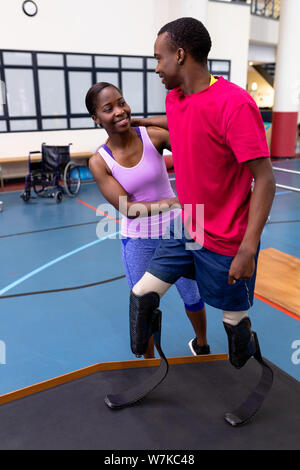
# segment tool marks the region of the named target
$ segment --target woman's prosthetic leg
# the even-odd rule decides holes
[[[271,388],[273,381],[273,371],[263,359],[261,353],[259,344],[257,334],[251,330],[251,323],[249,317],[244,317],[238,324],[234,325],[223,322],[228,337],[229,359],[232,365],[238,369],[244,366],[251,357],[254,357],[261,367],[261,377],[259,382],[255,388],[241,405],[233,411],[225,414],[225,420],[233,426],[245,424],[255,415],[262,405]]]
[[[160,301],[160,297],[158,293],[154,292],[150,292],[143,295],[137,295],[131,291],[130,296],[130,339],[132,352],[139,357],[143,355],[147,351],[148,342],[152,335],[154,336],[154,344],[158,352],[161,359],[160,365],[155,372],[148,379],[126,391],[113,395],[106,395],[105,402],[109,407],[114,409],[126,407],[134,404],[142,399],[162,382],[165,378],[168,372],[168,362],[161,348],[161,312],[158,308]]]

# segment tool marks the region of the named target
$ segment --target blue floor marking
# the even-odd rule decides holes
[[[33,276],[37,274],[51,266],[75,254],[96,244],[114,236],[118,235],[120,233],[119,231],[102,238],[101,238],[82,246],[55,259],[49,262],[29,273],[12,283],[7,286],[0,291],[0,296],[2,295],[14,287],[15,287],[28,279]]]

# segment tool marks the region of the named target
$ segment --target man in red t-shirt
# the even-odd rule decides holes
[[[249,346],[252,339],[248,309],[252,307],[260,237],[271,208],[275,192],[275,181],[269,155],[262,118],[254,101],[246,91],[221,77],[212,77],[208,71],[207,58],[211,45],[210,35],[201,22],[192,18],[181,18],[166,25],[159,31],[154,49],[157,62],[156,70],[169,92],[166,99],[167,117],[148,118],[139,122],[144,125],[159,125],[169,129],[171,142],[178,197],[183,208],[182,216],[186,231],[182,238],[175,237],[173,230],[169,239],[162,240],[146,273],[133,288],[131,294],[131,314],[137,318],[140,311],[157,309],[160,298],[173,283],[181,276],[196,278],[201,296],[204,302],[222,310],[224,327],[228,336],[230,361],[237,368],[242,367],[253,353]],[[142,354],[143,345],[136,339],[132,344],[133,353]],[[200,223],[202,211],[196,212],[199,206],[204,208],[204,224]],[[253,192],[250,185],[255,181]],[[189,345],[193,351],[193,342]]]

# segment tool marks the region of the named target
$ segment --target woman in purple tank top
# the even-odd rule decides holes
[[[135,128],[131,126],[131,111],[118,88],[106,82],[101,82],[91,87],[86,96],[86,106],[94,122],[106,130],[108,137],[106,144],[102,145],[91,158],[89,162],[90,169],[101,192],[108,202],[114,206],[122,215],[121,232],[122,237],[121,254],[130,290],[135,285],[145,272],[159,242],[171,220],[179,215],[181,206],[171,186],[162,153],[165,148],[171,150],[168,131],[159,127]],[[175,284],[184,304],[186,312],[197,336],[188,343],[193,355],[209,354],[210,350],[206,337],[206,313],[204,304],[199,293],[196,281],[182,277]],[[153,340],[150,340],[145,358],[154,357]],[[143,210],[141,215],[141,207],[138,203],[143,204]]]

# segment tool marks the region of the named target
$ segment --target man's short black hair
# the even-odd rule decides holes
[[[170,38],[170,41],[175,49],[182,48],[194,58],[198,62],[206,62],[211,46],[211,38],[205,26],[197,19],[189,17],[183,17],[168,23],[159,30],[158,35],[160,35],[167,32]]]

